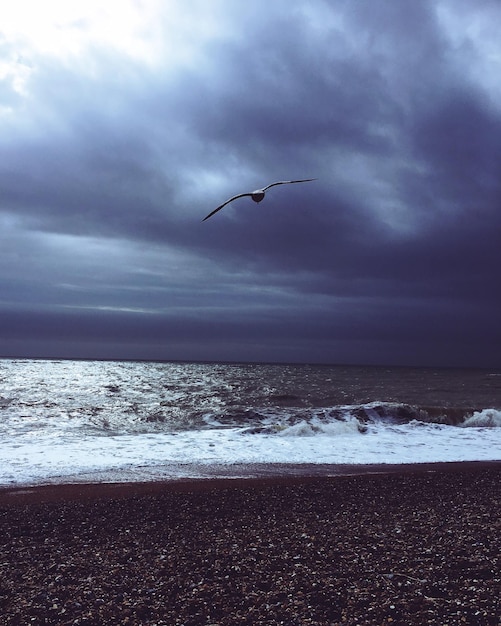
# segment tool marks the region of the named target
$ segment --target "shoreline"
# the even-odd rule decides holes
[[[195,473],[194,477],[175,476],[152,478],[145,480],[104,480],[96,481],[88,480],[88,474],[60,478],[57,482],[24,485],[0,486],[0,507],[15,505],[28,505],[37,503],[85,500],[124,498],[145,495],[156,495],[166,492],[191,492],[229,488],[262,487],[273,485],[295,485],[325,479],[333,479],[353,476],[372,475],[417,474],[441,472],[452,473],[488,469],[501,470],[501,461],[465,461],[422,463],[384,464],[285,464],[277,463],[221,465],[210,466],[210,471]],[[121,472],[114,472],[113,477],[119,476]]]

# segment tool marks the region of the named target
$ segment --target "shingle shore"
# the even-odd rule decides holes
[[[0,499],[0,624],[77,624],[206,625],[265,624],[304,625],[369,624],[500,625],[501,605],[501,468],[481,466],[462,470],[302,479],[196,483],[192,488],[157,485],[153,493],[124,485],[118,497],[96,485],[92,497],[79,498],[79,486],[70,487],[65,500],[10,504]]]

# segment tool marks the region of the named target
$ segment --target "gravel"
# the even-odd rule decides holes
[[[501,468],[475,468],[394,474],[250,481],[208,481],[181,485],[123,486],[118,491],[96,485],[92,490],[66,486],[60,498],[35,497],[44,490],[33,490],[28,500],[0,497],[0,625],[40,624],[77,625],[120,624],[205,626],[246,624],[323,625],[499,625],[501,612]]]

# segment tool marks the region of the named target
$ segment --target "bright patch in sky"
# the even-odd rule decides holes
[[[182,2],[163,0],[58,0],[18,0],[3,7],[0,17],[0,39],[4,60],[0,62],[0,80],[8,80],[16,94],[26,94],[29,77],[36,68],[41,58],[51,58],[62,64],[78,63],[74,69],[79,72],[93,72],[99,55],[113,53],[150,67],[162,66],[162,70],[193,64],[201,60],[203,44],[223,31],[221,21],[218,17],[220,2],[213,3],[207,12],[207,6],[197,0]],[[85,58],[85,66],[79,62]]]
[[[501,96],[501,88],[499,78],[501,70],[501,41],[499,35],[499,20],[501,16],[501,4],[490,5],[488,10],[477,9],[476,5],[462,4],[460,11],[454,3],[441,3],[437,9],[437,14],[444,33],[451,43],[462,62],[458,70],[463,74],[467,74],[471,81],[483,88],[490,99],[492,104],[499,108],[499,100]]]
[[[108,0],[104,3],[99,0],[71,1],[63,0],[47,0],[40,2],[29,0],[21,0],[11,4],[2,14],[2,31],[7,40],[19,42],[26,53],[30,50],[42,54],[58,56],[68,56],[81,54],[87,48],[94,45],[103,45],[116,48],[133,56],[144,57],[148,55],[145,34],[153,27],[159,6],[159,1],[135,2],[119,0]]]

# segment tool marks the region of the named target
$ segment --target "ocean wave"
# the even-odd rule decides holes
[[[350,434],[363,433],[367,432],[367,426],[363,424],[354,416],[348,416],[344,419],[338,419],[330,421],[319,419],[317,415],[310,419],[303,419],[289,423],[286,419],[279,422],[258,425],[245,428],[241,430],[241,434],[263,434],[276,435],[282,437],[309,437],[321,434],[335,436]]]
[[[343,407],[344,411],[348,410],[364,423],[382,423],[404,424],[414,422],[419,422],[452,426],[484,426],[497,427],[501,426],[501,411],[493,408],[486,408],[478,411],[473,408],[441,406],[415,406],[407,404],[378,402],[350,407]],[[335,409],[333,415],[337,414],[339,410]]]
[[[379,428],[406,425],[417,426],[421,425],[475,427],[501,427],[501,411],[489,408],[478,411],[471,409],[448,407],[422,407],[396,403],[375,402],[370,404],[336,406],[324,408],[302,408],[278,406],[262,408],[237,408],[211,412],[184,410],[180,407],[164,407],[143,411],[125,410],[121,411],[83,411],[81,426],[102,429],[104,434],[163,432],[175,433],[179,432],[236,429],[246,435],[276,435],[282,437],[325,435],[365,434],[375,427]]]
[[[103,394],[86,389],[78,395],[65,387],[60,393],[49,393],[46,388],[25,392],[23,387],[5,389],[0,397],[0,433],[24,433],[31,428],[77,432],[80,428],[85,433],[109,435],[186,432],[236,429],[243,435],[276,435],[280,437],[308,437],[320,435],[366,434],[376,429],[406,425],[416,426],[427,425],[473,428],[501,428],[501,409],[493,407],[434,406],[395,402],[379,401],[351,404],[335,404],[320,407],[316,402],[306,405],[306,398],[301,399],[293,393],[277,393],[259,397],[247,393],[225,397],[223,402],[219,392],[210,394],[207,390],[195,398],[190,390],[179,390],[174,394],[163,385],[160,392],[131,389],[126,395],[123,385],[108,382],[102,386]]]
[[[501,428],[501,411],[493,409],[485,409],[481,411],[476,411],[469,417],[465,419],[461,426],[466,427],[476,427]]]
[[[252,412],[252,420],[242,425],[242,434],[265,434],[283,436],[312,436],[318,434],[340,435],[345,434],[366,434],[376,427],[387,427],[408,425],[414,428],[427,425],[437,427],[444,426],[459,427],[501,427],[501,411],[494,409],[487,409],[476,411],[472,409],[449,407],[422,407],[396,403],[375,402],[367,404],[338,406],[325,409],[277,409],[264,415],[257,412]]]

